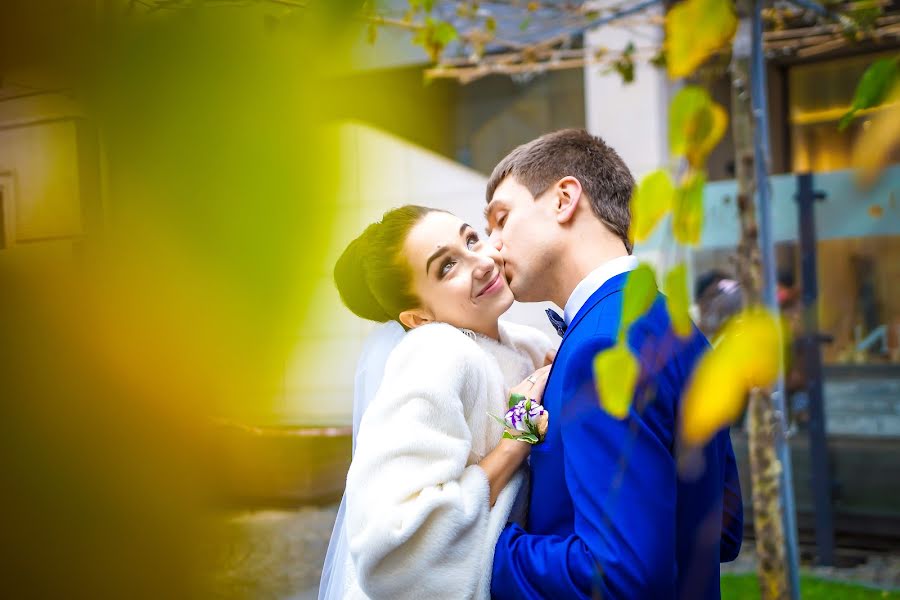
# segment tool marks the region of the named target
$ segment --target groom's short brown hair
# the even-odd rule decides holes
[[[504,179],[511,176],[519,183],[527,188],[534,197],[538,197],[563,177],[570,176],[577,178],[588,198],[594,215],[624,242],[629,255],[633,249],[629,238],[630,214],[630,201],[635,181],[630,171],[618,154],[600,138],[580,129],[563,129],[542,136],[516,148],[497,164],[488,181],[486,197],[489,204],[496,189]]]

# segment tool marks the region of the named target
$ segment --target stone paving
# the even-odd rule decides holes
[[[227,517],[227,540],[222,553],[221,567],[215,581],[219,597],[225,600],[252,599],[257,600],[315,600],[322,567],[337,510],[337,505],[325,507],[305,507],[298,510],[266,510],[235,513]]]
[[[222,600],[315,600],[322,566],[337,510],[337,505],[323,507],[306,507],[296,510],[268,510],[233,512],[226,516],[228,537],[222,551],[221,568],[216,578],[216,587]],[[804,566],[803,572],[823,578],[861,583],[883,589],[900,589],[900,553],[887,555],[879,554],[868,555],[864,563],[844,568]],[[722,573],[745,573],[754,571],[757,565],[752,540],[746,543],[736,561],[722,565]]]

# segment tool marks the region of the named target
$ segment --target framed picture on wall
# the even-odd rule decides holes
[[[11,248],[15,242],[15,217],[14,213],[16,186],[15,185],[15,177],[13,172],[0,170],[0,249]]]

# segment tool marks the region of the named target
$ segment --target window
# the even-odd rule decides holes
[[[822,172],[850,168],[852,149],[861,132],[871,126],[871,117],[884,109],[886,105],[862,112],[844,131],[838,131],[838,124],[841,118],[850,108],[857,84],[867,68],[879,58],[892,57],[897,53],[879,53],[832,60],[813,64],[794,66],[788,72],[788,88],[789,122],[792,147],[791,154],[793,173]],[[900,156],[893,156],[891,162],[900,162]]]
[[[9,248],[13,245],[15,237],[14,232],[14,220],[13,216],[14,198],[14,178],[12,173],[0,171],[0,250]]]

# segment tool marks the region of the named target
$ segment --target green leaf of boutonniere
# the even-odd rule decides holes
[[[517,405],[520,402],[526,400],[526,398],[523,394],[514,393],[510,395],[508,405],[508,409],[510,409]]]

